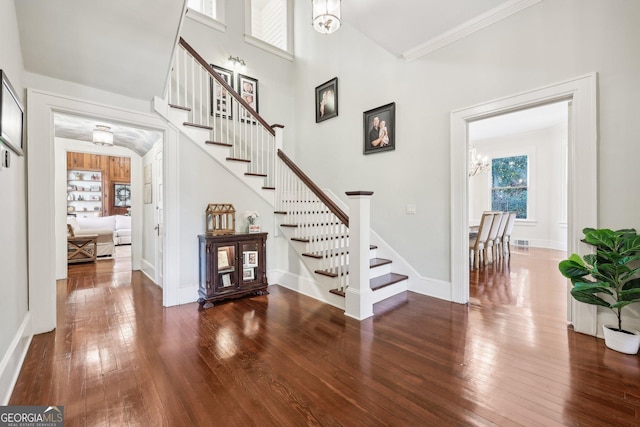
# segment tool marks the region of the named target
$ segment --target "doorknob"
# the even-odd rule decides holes
[[[157,232],[158,237],[159,235],[159,224],[158,224],[154,227],[154,230],[158,231]]]

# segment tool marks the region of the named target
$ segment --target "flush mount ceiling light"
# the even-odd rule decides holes
[[[109,146],[113,146],[113,134],[110,130],[110,127],[105,125],[96,125],[96,127],[93,131],[93,142],[98,145]]]
[[[312,0],[312,24],[315,30],[323,34],[330,34],[338,30],[341,25],[341,0]]]

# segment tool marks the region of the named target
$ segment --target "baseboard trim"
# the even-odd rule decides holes
[[[155,265],[151,263],[144,259],[141,260],[142,266],[141,271],[154,283],[156,283],[155,274]]]
[[[27,313],[21,325],[11,343],[0,364],[0,405],[4,406],[8,405],[12,393],[16,383],[23,363],[33,336],[31,325],[31,313]]]
[[[198,285],[191,285],[187,286],[178,288],[178,305],[181,305],[190,303],[197,302],[198,298]]]
[[[281,270],[271,270],[267,272],[268,280],[271,285],[276,284],[301,294],[343,310],[345,309],[345,298],[330,293],[316,282],[308,278],[285,271]]]

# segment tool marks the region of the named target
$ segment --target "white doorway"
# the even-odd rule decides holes
[[[469,302],[468,202],[469,198],[468,171],[468,129],[470,123],[482,119],[528,108],[560,101],[571,101],[568,148],[568,171],[567,250],[571,252],[586,253],[586,249],[580,242],[582,228],[597,226],[597,206],[593,201],[597,194],[597,104],[596,99],[597,77],[595,73],[556,84],[451,112],[451,273],[452,287],[451,300],[465,304]],[[596,313],[593,307],[572,303],[568,305],[567,317],[577,331],[593,335],[596,333]]]

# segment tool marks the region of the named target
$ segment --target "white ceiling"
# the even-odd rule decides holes
[[[346,0],[342,3],[342,19],[394,55],[412,60],[505,18],[525,8],[537,3],[542,0],[402,0],[391,3],[387,0]]]
[[[468,129],[469,137],[469,142],[476,145],[483,140],[487,140],[495,138],[500,138],[523,133],[539,131],[552,128],[568,122],[568,101],[555,103],[513,112],[469,123]]]
[[[96,0],[15,0],[25,69],[30,72],[80,84],[135,98],[151,100],[154,96],[163,93],[167,74],[184,7],[185,0],[110,0],[105,2]],[[391,3],[385,0],[350,0],[342,2],[342,19],[396,56],[413,60],[536,3],[542,0],[404,0]],[[90,141],[91,132],[97,123],[113,127],[115,144],[125,146],[142,155],[162,136],[155,132],[73,115],[55,114],[55,136]]]
[[[155,96],[162,93],[169,70],[172,53],[182,15],[184,0],[175,0],[15,0],[24,66],[27,71],[140,99],[150,100]]]
[[[54,120],[55,136],[58,137],[84,141],[92,144],[92,132],[97,124],[109,126],[114,136],[114,145],[128,148],[142,156],[152,148],[154,144],[162,139],[162,134],[157,131],[132,127],[128,125],[110,122],[100,119],[91,118],[59,113],[54,113]]]

